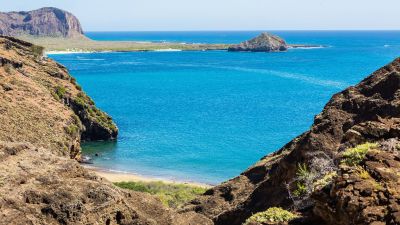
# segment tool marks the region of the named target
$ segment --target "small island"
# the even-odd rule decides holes
[[[233,45],[228,48],[228,51],[241,51],[262,52],[273,52],[286,51],[288,48],[288,44],[287,46],[286,41],[279,37],[265,32],[263,32],[258,36],[250,40],[246,41],[243,42],[237,45]]]
[[[236,45],[231,45],[228,49],[228,51],[237,52],[278,52],[287,51],[288,49],[299,48],[321,48],[326,46],[319,45],[315,45],[293,44],[289,44],[282,38],[276,35],[271,34],[266,32],[263,32],[258,36],[250,40],[241,43]]]

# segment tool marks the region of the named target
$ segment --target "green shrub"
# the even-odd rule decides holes
[[[176,208],[202,194],[206,191],[206,188],[188,185],[182,184],[170,184],[159,181],[160,182],[141,182],[121,182],[113,183],[117,186],[125,189],[129,189],[135,191],[144,192],[149,193],[158,197],[164,205],[169,207]]]
[[[74,136],[78,134],[79,132],[79,128],[78,126],[74,124],[71,124],[65,128],[66,132],[69,134]]]
[[[11,74],[12,72],[12,65],[8,63],[7,63],[4,65],[4,69],[7,74]]]
[[[378,145],[375,143],[366,143],[357,146],[353,148],[350,148],[343,152],[343,158],[341,162],[342,163],[349,166],[354,166],[359,165],[364,158],[369,150],[377,148]]]
[[[332,171],[327,173],[321,178],[317,180],[313,183],[314,190],[322,188],[331,183],[333,179],[337,176],[337,172],[336,171]]]
[[[54,98],[55,99],[58,101],[60,101],[60,99],[58,95],[54,92],[52,90],[51,94]]]
[[[296,176],[296,187],[294,191],[293,190],[293,195],[297,197],[304,195],[308,193],[309,189],[313,189],[312,188],[307,186],[312,183],[312,179],[315,177],[313,175],[308,168],[308,166],[304,163],[299,163],[297,167]]]
[[[39,57],[43,55],[44,47],[35,45],[32,45],[31,48],[31,50],[33,54],[35,57]]]
[[[297,197],[307,194],[308,190],[307,185],[301,181],[297,181],[296,185],[296,189],[293,191],[293,195]]]
[[[307,166],[307,164],[303,163],[299,163],[297,167],[297,169],[296,174],[299,179],[308,179],[306,178],[310,177],[310,173],[311,174]]]
[[[61,86],[57,86],[55,89],[54,93],[57,97],[55,98],[58,100],[63,99],[66,93],[66,89],[65,88]]]
[[[86,105],[85,100],[81,97],[77,96],[74,100],[75,104],[80,105],[83,109]]]
[[[278,207],[273,207],[263,212],[256,213],[246,220],[245,225],[249,224],[252,222],[263,223],[268,222],[273,223],[284,222],[288,222],[298,217],[294,214],[288,211]]]

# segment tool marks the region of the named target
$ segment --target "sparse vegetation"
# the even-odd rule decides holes
[[[36,45],[32,45],[31,47],[31,51],[32,51],[35,57],[41,57],[43,55],[44,47]]]
[[[76,97],[72,100],[74,102],[75,106],[75,112],[79,115],[85,115],[85,118],[97,123],[101,126],[111,131],[116,132],[117,132],[117,128],[113,122],[111,117],[109,116],[104,112],[100,110],[94,105],[94,101],[88,96],[82,92],[79,92]]]
[[[160,182],[118,182],[113,184],[119,187],[136,191],[149,193],[158,197],[164,205],[173,208],[178,208],[184,203],[189,201],[193,199],[197,196],[204,193],[206,190],[206,188],[182,184],[170,184],[159,181]]]
[[[356,166],[356,173],[360,178],[365,179],[370,179],[371,177],[371,176],[364,168],[360,166]]]
[[[7,63],[4,65],[4,69],[7,74],[11,74],[12,72],[12,65],[8,63]]]
[[[320,189],[331,183],[332,179],[336,176],[336,172],[337,168],[334,163],[332,158],[323,152],[316,152],[309,154],[309,160],[310,159],[308,164],[303,163],[299,163],[297,166],[296,174],[295,178],[286,184],[289,196],[293,200],[295,209],[300,209],[305,208],[313,204],[313,200],[311,199],[311,195],[315,190]]]
[[[296,196],[300,196],[306,194],[307,194],[308,191],[313,191],[307,189],[312,188],[309,184],[313,179],[314,174],[311,173],[308,168],[306,164],[302,163],[303,164],[298,164],[296,175],[297,176],[296,189],[293,191],[293,195]]]
[[[317,180],[313,183],[314,189],[320,189],[324,187],[332,182],[333,178],[337,176],[337,172],[335,171],[331,171],[326,174],[320,179]]]
[[[272,223],[287,222],[292,220],[298,217],[298,216],[288,211],[278,207],[272,207],[263,212],[260,212],[253,215],[249,218],[248,218],[244,224],[245,225],[251,224],[252,222],[261,223],[269,222]]]
[[[79,128],[78,126],[74,124],[69,124],[71,125],[68,125],[65,129],[67,133],[73,136],[76,136],[79,132]]]
[[[63,99],[66,93],[66,89],[65,88],[61,86],[57,86],[55,89],[55,93],[58,97],[58,99]]]
[[[375,143],[367,143],[356,146],[357,147],[347,149],[343,154],[343,160],[340,162],[342,163],[349,166],[355,166],[360,164],[361,162],[365,157],[368,151],[373,150],[371,149],[376,149],[378,145]]]

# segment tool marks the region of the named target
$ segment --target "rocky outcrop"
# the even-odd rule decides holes
[[[199,212],[212,219],[217,225],[240,225],[253,214],[275,206],[291,209],[296,206],[288,190],[288,185],[297,179],[300,164],[310,168],[313,162],[319,162],[320,166],[326,164],[320,163],[329,160],[337,163],[340,153],[346,149],[367,142],[378,142],[399,137],[400,133],[400,57],[391,63],[375,72],[357,85],[334,95],[325,107],[322,113],[316,116],[311,129],[294,139],[278,151],[263,158],[256,164],[237,177],[213,188],[208,191],[201,197],[193,201],[185,207],[185,211],[192,211]],[[320,209],[320,214],[314,215],[314,219],[320,220],[317,224],[330,223],[329,218],[337,218],[333,216],[328,218]],[[307,199],[312,201],[298,210],[308,214],[313,207],[313,199]],[[396,195],[386,192],[386,199],[396,199]],[[326,202],[332,209],[344,206]],[[392,166],[397,167],[392,156],[388,156],[391,160],[383,163],[392,163]],[[347,184],[340,184],[339,189],[345,188]],[[374,168],[366,168],[373,173]],[[337,198],[340,198],[346,194],[339,194]],[[388,167],[382,164],[382,170]],[[319,206],[326,203],[320,201]],[[390,209],[395,213],[398,209]],[[390,214],[390,218],[396,215]],[[370,218],[370,222],[375,220]]]
[[[50,149],[38,148],[28,143],[10,143],[0,142],[0,169],[1,173],[0,178],[1,185],[0,190],[0,223],[5,225],[12,224],[123,224],[140,225],[144,224],[175,225],[196,225],[201,224],[210,225],[213,223],[204,216],[191,212],[182,214],[178,214],[164,207],[159,200],[148,194],[119,189],[110,183],[83,168],[74,160],[57,156]]]
[[[233,45],[228,48],[228,51],[241,51],[262,52],[272,52],[285,51],[289,48],[288,47],[285,41],[281,38],[275,35],[263,32],[258,36],[250,40],[241,43],[237,45]]]
[[[313,198],[316,202],[313,211],[317,217],[323,218],[327,224],[336,225],[359,224],[373,224],[377,225],[394,224],[400,224],[400,191],[399,187],[400,183],[400,142],[396,139],[389,139],[380,143],[380,146],[372,151],[367,152],[365,159],[359,165],[350,167],[342,164],[339,167],[338,175],[331,184],[314,194]]]
[[[16,12],[0,13],[0,35],[15,36],[33,35],[34,36],[63,37],[71,38],[72,37],[83,37],[83,31],[79,21],[75,16],[68,12],[55,8],[48,7],[26,12]]]
[[[118,130],[110,117],[95,106],[93,101],[82,91],[80,87],[68,73],[65,67],[49,59],[42,57],[43,48],[31,44],[11,37],[0,37],[0,116],[2,123],[0,123],[0,141],[22,141],[31,143],[38,146],[56,150],[61,155],[68,155],[72,158],[80,158],[80,140],[111,140],[116,138]]]

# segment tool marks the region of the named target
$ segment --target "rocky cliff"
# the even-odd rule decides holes
[[[243,42],[237,45],[233,45],[228,48],[228,51],[241,51],[262,52],[272,52],[285,51],[289,48],[288,47],[285,41],[281,38],[275,35],[270,34],[266,32],[262,33],[258,36],[250,40],[246,41]]]
[[[118,133],[118,129],[109,116],[97,108],[94,103],[81,89],[74,79],[68,73],[65,67],[49,59],[42,57],[42,48],[23,41],[8,37],[0,37],[0,116],[2,123],[0,123],[0,141],[22,141],[31,143],[37,146],[54,149],[62,155],[68,155],[72,158],[80,158],[80,140],[108,140],[115,139]]]
[[[209,190],[204,195],[188,204],[184,211],[193,211],[201,213],[212,219],[217,225],[240,225],[253,214],[277,206],[291,210],[304,216],[292,223],[304,224],[400,224],[399,190],[400,186],[400,163],[398,138],[400,134],[400,57],[391,63],[375,72],[357,85],[334,95],[320,114],[316,116],[311,129],[294,139],[278,151],[265,157],[240,175]]]
[[[16,12],[0,13],[0,34],[10,36],[23,36],[27,35],[57,37],[82,37],[83,33],[82,28],[78,19],[70,13],[56,8],[48,7],[26,12]]]
[[[49,59],[42,57],[42,48],[10,37],[0,37],[0,178],[0,224],[139,224],[182,225],[213,224],[206,217],[192,212],[178,214],[164,207],[159,200],[147,194],[123,190],[87,171],[75,159],[80,157],[80,138],[94,140],[116,138],[117,128],[109,116],[97,108],[92,100],[85,94],[63,66]]]

